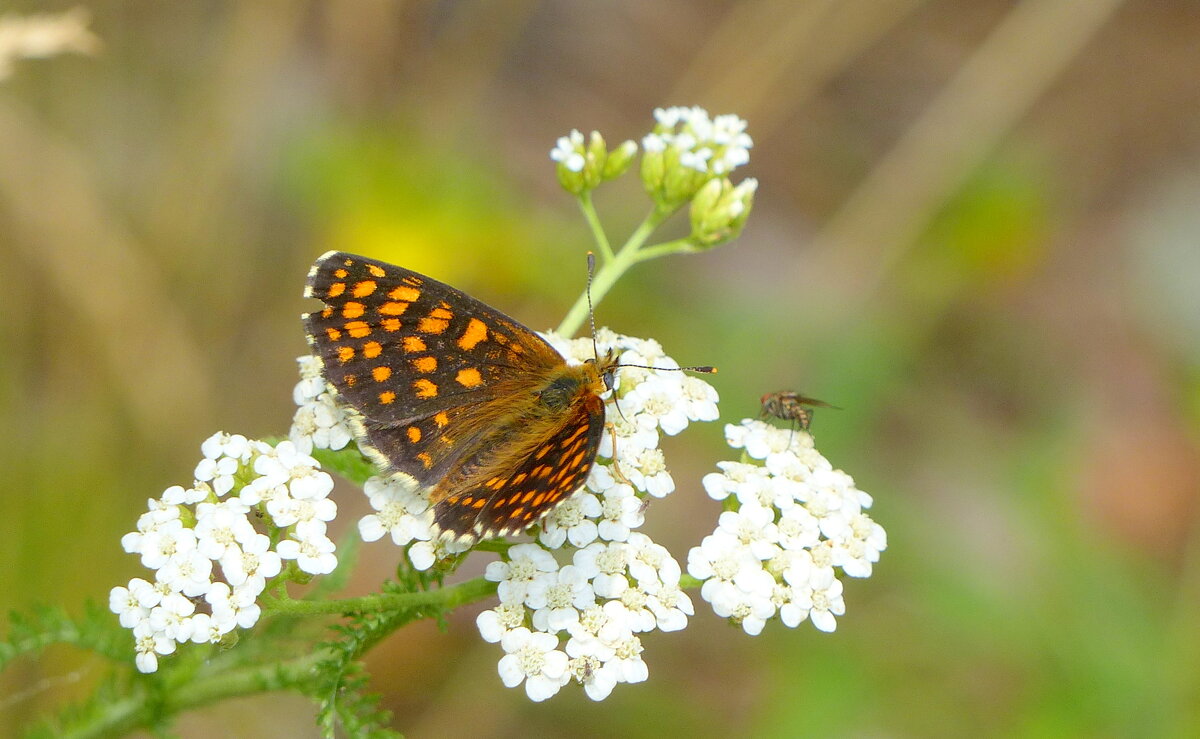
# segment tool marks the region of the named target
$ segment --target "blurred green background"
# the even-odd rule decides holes
[[[718,364],[723,422],[755,414],[761,392],[794,387],[845,408],[816,416],[818,447],[872,494],[891,543],[871,580],[846,582],[847,614],[834,635],[773,625],[754,639],[718,620],[702,601],[688,630],[646,639],[651,678],[596,705],[572,689],[539,706],[501,685],[494,668],[501,650],[479,640],[469,608],[443,634],[427,623],[397,633],[370,656],[369,669],[399,728],[414,736],[462,735],[1200,736],[1200,540],[1195,529],[1200,458],[1200,7],[1194,1],[958,0],[427,2],[325,2],[92,3],[95,53],[16,62],[0,86],[0,431],[0,612],[57,602],[76,612],[140,570],[118,543],[151,496],[190,479],[201,441],[217,429],[262,437],[284,433],[290,420],[306,269],[326,249],[356,251],[430,273],[539,328],[555,325],[583,287],[588,233],[570,197],[558,189],[548,151],[570,128],[599,129],[613,143],[646,133],[654,106],[696,104],[745,117],[756,145],[744,174],[761,180],[754,213],[740,241],[709,254],[654,262],[634,270],[596,310],[599,324],[660,340],[681,363]],[[698,483],[729,452],[715,423],[666,442],[679,492],[649,508],[647,529],[681,558],[713,526],[718,509]],[[86,692],[105,671],[100,658],[62,648],[0,674],[0,735]],[[297,696],[262,696],[191,713],[179,727],[183,736],[313,736],[312,707]],[[622,239],[649,207],[633,176],[597,194],[612,237]],[[366,593],[395,566],[395,548],[369,544],[353,590]],[[343,526],[364,512],[362,497],[347,485],[337,493]],[[61,2],[0,5],[0,16],[68,9]]]

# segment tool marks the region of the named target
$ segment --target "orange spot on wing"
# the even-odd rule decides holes
[[[370,274],[377,278],[381,278],[386,275],[386,271],[378,266],[377,265],[369,264],[367,267]]]
[[[436,357],[430,356],[426,356],[412,360],[412,365],[417,372],[428,373],[435,371],[437,368],[438,363]]]
[[[418,443],[422,437],[420,429],[415,426],[409,426],[406,431],[408,439],[412,443]]]
[[[344,376],[343,380],[348,387],[354,387],[357,381],[357,376],[353,374],[348,374]]]
[[[483,380],[478,370],[474,368],[467,368],[459,371],[456,376],[456,381],[461,385],[467,388],[473,388],[482,384]]]
[[[332,307],[328,306],[323,309],[321,314],[323,318],[330,318],[333,314],[334,311]]]
[[[448,415],[445,411],[441,411],[434,416],[434,421],[436,425],[440,428],[444,428],[449,422]]]
[[[360,321],[350,321],[344,325],[344,328],[352,338],[364,338],[370,334],[371,330],[367,323]]]
[[[430,398],[437,397],[438,393],[438,389],[437,385],[427,379],[422,378],[415,381],[412,385],[418,397],[423,398]]]
[[[352,293],[354,297],[359,298],[365,297],[374,293],[377,287],[377,283],[372,280],[364,280],[357,283],[353,286]]]
[[[535,507],[540,507],[545,500],[547,496],[547,492],[542,492],[537,495],[534,499],[532,505]]]
[[[341,295],[346,290],[346,284],[341,282],[331,283],[326,297],[331,298],[335,298]]]
[[[380,324],[387,332],[397,332],[401,327],[401,322],[395,318],[388,318],[382,320]]]
[[[363,346],[363,354],[365,358],[371,359],[379,356],[382,351],[382,347],[380,343],[375,341],[368,341]]]
[[[378,308],[379,312],[384,315],[395,316],[401,315],[406,311],[409,306],[409,303],[403,302],[386,302]]]
[[[523,503],[528,503],[535,495],[535,490],[530,490],[522,496],[521,501]]]
[[[430,317],[420,319],[417,329],[420,333],[435,334],[441,334],[446,330],[449,324],[449,320]]]
[[[342,313],[344,318],[349,319],[357,318],[363,315],[365,307],[361,302],[349,301],[344,304]]]
[[[441,307],[433,309],[428,315],[429,318],[444,320],[449,320],[453,318],[453,313],[444,302]]]
[[[330,327],[326,329],[327,337],[334,342],[340,341],[342,335],[341,331],[335,328]]]
[[[399,286],[394,288],[387,293],[388,297],[394,300],[407,302],[410,303],[416,301],[420,296],[420,290],[412,287],[404,286]]]
[[[409,336],[403,338],[403,347],[405,352],[412,353],[423,352],[427,350],[426,343],[419,337],[413,336]]]
[[[417,459],[422,462],[423,466],[428,469],[432,466],[432,459],[428,453],[423,452],[417,455]]]
[[[472,350],[481,342],[487,338],[487,325],[476,318],[471,318],[465,330],[457,343],[460,348],[466,351]]]
[[[354,358],[355,354],[355,350],[349,346],[340,346],[337,350],[338,358],[340,362],[345,363]]]
[[[339,279],[343,279],[347,277],[348,273],[346,269],[342,268],[337,268],[334,272],[335,277]],[[353,264],[352,260],[347,259],[344,263],[347,267]]]
[[[486,504],[486,500],[481,498],[475,501],[472,507],[477,509],[481,508]]]
[[[392,371],[390,367],[386,366],[379,366],[372,369],[372,373],[373,379],[377,382],[383,382],[391,377]]]
[[[393,403],[395,400],[396,396],[395,392],[391,391],[384,391],[379,394],[379,401],[383,404],[387,405]]]

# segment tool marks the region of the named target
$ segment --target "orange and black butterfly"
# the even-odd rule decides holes
[[[382,467],[410,475],[429,490],[436,528],[462,540],[482,539],[523,531],[583,486],[594,462],[605,423],[605,405],[600,396],[609,389],[616,364],[609,356],[572,366],[542,338],[513,319],[454,288],[410,270],[347,253],[331,252],[317,260],[309,275],[305,295],[323,300],[325,309],[305,316],[309,344],[323,363],[325,377],[354,415],[361,449]]]
[[[806,431],[810,429],[812,419],[813,407],[823,407],[837,409],[837,407],[816,399],[808,397],[794,391],[779,391],[763,394],[760,399],[761,409],[760,418],[772,417],[793,422],[794,426]]]

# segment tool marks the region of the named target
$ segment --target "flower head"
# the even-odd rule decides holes
[[[333,482],[316,461],[285,440],[276,446],[238,436],[218,433],[202,443],[202,456],[192,487],[172,486],[158,499],[150,499],[147,512],[139,518],[137,529],[121,538],[125,551],[141,556],[142,564],[154,572],[153,582],[138,577],[111,590],[109,607],[134,634],[137,668],[145,673],[157,670],[158,657],[172,653],[179,642],[216,642],[229,632],[254,625],[262,612],[255,600],[281,572],[283,559],[296,559],[300,570],[315,574],[330,572],[337,563],[333,542],[325,538],[325,525],[336,513],[336,506],[327,497]]]
[[[746,122],[735,115],[720,115],[710,119],[708,112],[701,107],[674,107],[655,110],[655,129],[643,139],[642,180],[648,192],[661,207],[671,210],[692,199],[704,185],[715,178],[724,178],[736,168],[749,162],[749,150],[754,144],[746,131]],[[725,210],[732,207],[732,200],[744,200],[747,192],[733,198]],[[752,195],[754,185],[749,186],[749,192]]]
[[[834,631],[837,617],[846,613],[838,571],[849,577],[867,577],[886,545],[886,532],[863,511],[871,505],[871,497],[856,488],[851,477],[833,467],[814,449],[810,434],[777,428],[761,421],[748,419],[725,428],[729,445],[757,463],[720,462],[720,472],[707,474],[702,483],[710,496],[734,506],[720,515],[717,529],[688,554],[688,570],[704,583],[700,593],[717,615],[731,619],[751,635],[761,632],[767,621],[777,616],[784,625],[792,628],[809,619],[821,631]]]

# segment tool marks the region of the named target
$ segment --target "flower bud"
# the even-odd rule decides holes
[[[606,161],[603,168],[602,179],[606,181],[614,179],[625,173],[629,169],[638,150],[637,144],[631,140],[626,140],[615,149],[608,153]]]
[[[700,188],[692,201],[690,215],[692,227],[691,240],[698,245],[712,247],[736,238],[743,228],[752,207],[754,195],[758,184],[756,179],[748,178],[735,187],[726,177],[711,179]]]

